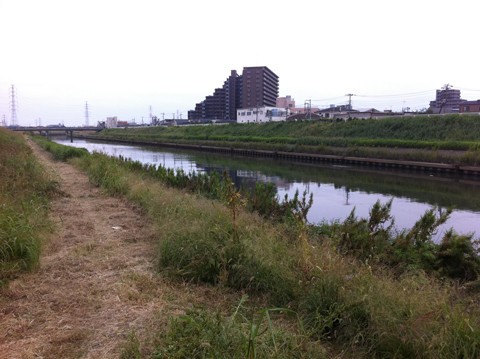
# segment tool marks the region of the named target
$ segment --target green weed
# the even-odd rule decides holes
[[[22,136],[0,129],[0,285],[17,275],[23,270],[31,270],[37,266],[40,254],[42,238],[50,227],[50,223],[48,219],[48,200],[57,191],[58,183],[50,179],[36,161],[30,149]]]

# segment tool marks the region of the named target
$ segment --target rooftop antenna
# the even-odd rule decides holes
[[[85,127],[88,127],[89,125],[89,115],[88,102],[86,102],[85,105]]]
[[[11,126],[17,126],[18,124],[17,120],[16,103],[16,96],[15,89],[14,85],[11,85],[10,92],[11,100],[10,98],[11,117]]]

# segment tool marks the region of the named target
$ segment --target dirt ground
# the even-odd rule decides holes
[[[155,274],[153,267],[154,237],[151,224],[141,215],[141,211],[122,199],[107,197],[97,188],[91,186],[85,174],[68,164],[54,161],[44,152],[32,144],[34,151],[46,169],[56,177],[64,194],[54,199],[51,206],[51,218],[54,224],[54,236],[44,247],[39,270],[23,276],[12,282],[0,294],[0,358],[118,358],[125,342],[133,330],[139,336],[146,335],[152,323],[161,313],[170,314],[180,310],[175,303],[177,295],[170,284]]]

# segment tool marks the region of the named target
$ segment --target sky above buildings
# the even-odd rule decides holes
[[[291,95],[300,107],[309,99],[313,106],[324,107],[348,103],[347,93],[352,93],[352,107],[400,110],[407,107],[413,110],[424,109],[435,96],[435,90],[448,83],[462,91],[462,98],[471,100],[480,99],[480,74],[478,70],[478,22],[480,7],[478,0],[436,1],[403,0],[399,1],[372,0],[278,1],[177,0],[173,1],[144,0],[0,0],[0,124],[4,115],[8,125],[11,119],[11,85],[15,85],[17,117],[19,125],[51,124],[80,125],[85,124],[85,103],[88,102],[90,125],[115,115],[121,120],[149,123],[150,109],[158,117],[187,116],[187,112],[223,83],[233,68],[241,72],[244,66],[267,66],[279,76],[280,96]]]

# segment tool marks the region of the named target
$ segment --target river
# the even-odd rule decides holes
[[[237,185],[251,186],[257,181],[274,183],[281,199],[286,193],[291,198],[297,189],[301,195],[304,191],[313,194],[313,204],[308,217],[309,223],[318,223],[322,221],[343,221],[354,208],[358,217],[367,217],[371,206],[378,200],[384,203],[393,198],[392,212],[397,230],[411,228],[425,211],[435,206],[442,210],[453,207],[453,212],[447,222],[439,230],[435,238],[441,238],[443,233],[453,227],[459,234],[475,233],[475,237],[480,237],[480,181],[443,175],[395,170],[382,170],[364,167],[310,164],[267,159],[251,158],[201,152],[184,151],[155,147],[146,147],[109,143],[104,143],[75,139],[73,143],[66,139],[53,138],[56,142],[71,146],[87,148],[90,152],[96,151],[169,168],[177,168],[185,171],[207,172],[227,170]]]

